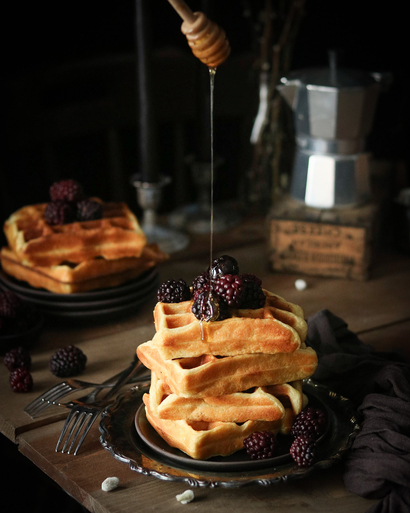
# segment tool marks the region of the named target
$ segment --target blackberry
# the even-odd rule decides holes
[[[83,189],[81,185],[76,181],[71,179],[67,179],[56,182],[51,186],[49,191],[52,203],[59,200],[70,202],[77,202],[81,201],[84,197]]]
[[[5,355],[3,361],[5,365],[9,371],[13,371],[18,368],[23,367],[30,371],[31,363],[31,357],[29,353],[22,347],[18,347],[10,350]]]
[[[262,286],[262,281],[254,274],[249,273],[245,273],[240,275],[243,281],[246,282],[252,282],[256,283],[260,286]]]
[[[177,303],[189,300],[191,299],[191,295],[190,290],[187,284],[184,280],[180,278],[179,280],[171,279],[161,284],[157,292],[157,301],[165,303]]]
[[[307,407],[296,416],[291,428],[291,435],[295,438],[299,436],[304,436],[316,440],[322,435],[325,430],[327,420],[324,412],[320,409],[316,409],[312,407]]]
[[[81,373],[85,368],[87,357],[79,348],[71,345],[56,351],[49,361],[49,368],[51,373],[59,377],[70,377]]]
[[[242,298],[241,308],[246,309],[256,309],[261,308],[265,305],[266,297],[264,293],[259,279],[250,279],[246,277],[250,275],[241,275],[244,283],[244,292]],[[245,280],[243,277],[245,276]]]
[[[70,223],[74,221],[75,217],[74,209],[72,205],[66,201],[57,200],[47,204],[44,214],[44,217],[47,224],[52,225],[60,225]]]
[[[10,385],[14,392],[21,393],[27,393],[31,391],[33,386],[33,380],[29,370],[24,367],[19,367],[11,372],[9,379]]]
[[[210,275],[212,280],[216,280],[219,276],[228,274],[237,275],[239,274],[239,267],[238,263],[235,258],[228,255],[224,255],[213,260],[210,270]]]
[[[293,442],[290,448],[290,453],[292,457],[297,464],[299,468],[305,468],[311,466],[316,455],[316,445],[315,441],[307,437],[303,436],[297,436]]]
[[[95,201],[91,200],[83,200],[77,203],[77,221],[87,221],[101,219],[102,217],[102,208],[101,204]]]
[[[277,447],[276,438],[274,434],[270,432],[264,431],[256,431],[244,439],[243,443],[245,448],[248,455],[252,459],[264,459],[273,457]]]
[[[197,276],[196,276],[192,282],[192,287],[193,291],[205,289],[206,290],[210,290],[210,283],[209,272],[204,272]]]
[[[223,299],[227,304],[229,306],[233,308],[238,308],[241,304],[245,290],[244,284],[240,276],[236,275],[227,274],[221,276],[215,281],[213,285],[213,289],[217,295]]]
[[[199,291],[193,303],[191,309],[192,312],[198,320],[207,322],[212,321],[222,321],[230,316],[229,308],[225,302],[217,296],[208,291]]]
[[[199,294],[205,292],[210,293],[211,291],[211,286],[209,282],[208,284],[204,284],[202,288],[193,291],[193,295],[192,298],[194,302],[197,301]]]
[[[23,300],[17,295],[11,291],[4,291],[0,293],[0,316],[6,318],[13,319],[17,317],[21,311],[23,304]]]

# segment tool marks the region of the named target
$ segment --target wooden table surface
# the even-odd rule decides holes
[[[109,513],[125,513],[149,511],[173,512],[182,507],[175,496],[188,488],[187,484],[165,481],[133,471],[124,463],[116,460],[100,445],[98,425],[94,425],[77,456],[56,453],[54,449],[68,411],[57,408],[50,409],[38,419],[33,420],[23,412],[23,408],[41,393],[60,380],[48,371],[49,358],[55,350],[69,344],[78,345],[88,356],[87,369],[81,377],[91,381],[102,381],[125,367],[133,356],[138,345],[149,340],[154,333],[152,313],[155,302],[154,297],[133,316],[97,325],[48,323],[32,353],[32,373],[35,385],[31,393],[25,394],[14,394],[8,383],[9,373],[4,366],[0,366],[0,432],[18,446],[18,450],[89,511]],[[272,273],[267,264],[265,243],[255,240],[249,245],[228,251],[238,259],[242,272],[253,272],[263,279],[264,287],[303,307],[307,317],[326,307],[347,322],[350,329],[358,334],[363,342],[373,345],[378,350],[400,350],[410,362],[410,260],[408,256],[392,253],[376,255],[371,280],[364,282],[306,276],[307,289],[299,292],[294,285],[296,279],[303,276]],[[265,486],[253,485],[233,489],[217,488],[194,488],[195,500],[188,507],[199,512],[208,512],[210,508],[223,512],[237,511],[244,512],[256,508],[261,512],[299,512],[303,509],[318,512],[365,512],[375,501],[363,499],[348,492],[343,485],[343,463],[338,463],[330,469],[315,472],[308,478],[285,484]],[[160,268],[160,280],[183,277],[188,281],[207,268],[209,256],[203,253],[192,257],[172,259]],[[101,483],[109,476],[119,477],[120,487],[108,493],[101,490]]]

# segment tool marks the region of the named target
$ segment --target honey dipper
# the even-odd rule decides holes
[[[215,68],[226,60],[230,53],[230,46],[225,33],[217,24],[211,21],[201,12],[193,12],[183,0],[168,0],[174,9],[180,16],[184,20],[181,27],[181,31],[185,35],[193,53],[198,59],[210,68]]]

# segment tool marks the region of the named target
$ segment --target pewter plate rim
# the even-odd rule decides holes
[[[135,427],[135,415],[142,403],[142,395],[148,391],[148,385],[142,386],[137,385],[118,397],[117,401],[106,408],[102,415],[99,428],[101,445],[116,459],[127,464],[131,470],[166,481],[182,482],[194,487],[238,487],[251,484],[266,485],[277,484],[309,476],[318,469],[328,468],[342,459],[351,446],[355,437],[360,429],[357,413],[350,400],[309,379],[304,381],[304,393],[322,403],[330,413],[332,426],[322,443],[318,448],[318,455],[314,465],[305,469],[299,469],[290,458],[274,466],[251,467],[247,468],[240,464],[237,471],[233,470],[234,466],[227,466],[227,471],[220,471],[220,464],[213,467],[207,463],[202,468],[169,458],[165,451],[163,457],[159,451],[154,451],[141,439]]]

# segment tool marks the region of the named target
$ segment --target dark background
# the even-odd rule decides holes
[[[135,3],[130,0],[104,2],[75,0],[55,2],[8,3],[4,18],[9,31],[3,65],[6,89],[4,100],[5,146],[2,154],[0,192],[2,220],[22,205],[48,200],[48,188],[54,180],[70,177],[80,179],[88,194],[101,197],[105,200],[125,200],[139,214],[134,188],[129,184],[130,176],[138,171],[138,146],[135,44]],[[389,90],[381,95],[368,145],[376,158],[408,163],[407,136],[409,111],[408,90],[407,18],[402,2],[397,1],[376,5],[370,2],[351,1],[306,0],[305,12],[293,55],[291,69],[328,65],[328,49],[339,50],[339,65],[370,71],[391,72],[393,80]],[[156,140],[159,171],[173,178],[173,184],[166,189],[161,210],[167,212],[180,205],[196,199],[189,168],[181,168],[181,151],[186,155],[203,153],[210,145],[202,102],[208,83],[204,66],[190,52],[185,37],[180,33],[181,20],[166,0],[147,1],[151,45],[152,79],[151,97],[156,117]],[[216,184],[216,199],[234,199],[240,194],[250,165],[251,151],[249,137],[258,102],[258,63],[261,28],[260,18],[265,2],[261,0],[188,1],[192,10],[202,10],[226,31],[232,50],[229,60],[217,70],[215,95],[215,153],[224,159]],[[174,143],[179,136],[180,146]],[[400,184],[393,187],[395,193]]]

